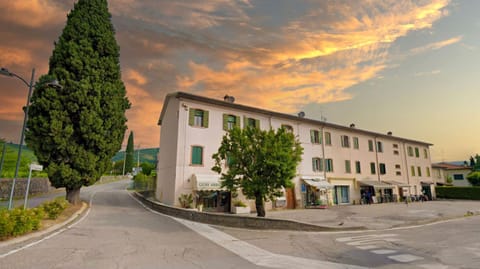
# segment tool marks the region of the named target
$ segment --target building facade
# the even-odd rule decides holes
[[[209,208],[216,211],[230,211],[233,199],[243,199],[243,197],[232,198],[229,193],[220,188],[220,176],[210,169],[215,165],[211,155],[217,152],[222,138],[228,129],[236,126],[242,128],[248,125],[263,129],[271,129],[286,128],[295,134],[304,149],[302,160],[297,169],[297,175],[294,179],[295,187],[284,191],[286,196],[271,203],[266,207],[285,206],[289,208],[339,204],[356,204],[366,202],[386,202],[397,201],[403,197],[418,196],[424,194],[431,198],[435,197],[433,181],[431,173],[430,144],[423,142],[394,136],[390,133],[384,134],[358,129],[354,125],[344,126],[306,118],[301,114],[295,116],[234,103],[231,97],[224,100],[213,99],[181,92],[176,92],[166,96],[158,124],[161,126],[160,152],[158,157],[156,198],[166,204],[179,206],[179,196],[192,194],[196,204],[202,204],[203,208]]]
[[[472,167],[465,165],[460,165],[444,162],[440,163],[436,163],[432,164],[432,168],[434,180],[436,181],[437,185],[445,185],[450,178],[452,186],[462,187],[471,186],[470,182],[467,179],[467,175],[472,172]]]

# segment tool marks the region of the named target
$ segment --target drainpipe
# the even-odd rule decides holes
[[[409,168],[407,158],[407,153],[405,145],[405,142],[402,142],[402,143],[404,158],[407,179],[407,183],[409,186],[408,188],[409,192],[409,196],[411,193],[410,179],[409,172]]]
[[[381,181],[379,165],[378,155],[377,142],[377,137],[374,137],[374,148],[376,160],[377,176],[379,182]]]

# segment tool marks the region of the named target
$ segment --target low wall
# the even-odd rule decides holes
[[[29,191],[29,195],[45,193],[49,192],[52,188],[48,179],[49,178],[31,178],[30,186]],[[12,179],[0,179],[0,199],[9,199],[12,185]],[[27,178],[17,178],[15,184],[14,193],[14,197],[24,197],[25,195],[27,184]]]
[[[242,216],[230,214],[204,212],[174,207],[163,204],[146,197],[140,193],[134,192],[135,196],[142,201],[145,205],[154,210],[163,214],[192,221],[208,224],[240,228],[267,230],[285,230],[308,231],[332,231],[359,230],[359,227],[344,227],[340,228],[319,226],[311,224],[287,220],[264,218],[258,217]]]

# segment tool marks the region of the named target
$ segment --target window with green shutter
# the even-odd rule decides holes
[[[208,118],[209,114],[208,111],[199,109],[192,109],[192,107],[189,111],[189,125],[191,126],[208,128]]]
[[[244,116],[244,127],[247,127],[260,128],[260,121],[258,119],[252,118],[251,118]]]
[[[235,115],[227,114],[223,114],[223,129],[226,130],[230,130],[234,128],[235,126],[240,128],[240,117]]]
[[[311,143],[315,144],[319,144],[321,143],[320,140],[320,134],[318,130],[310,130],[311,139]]]
[[[191,164],[194,165],[203,165],[203,147],[199,146],[192,146],[191,159]]]

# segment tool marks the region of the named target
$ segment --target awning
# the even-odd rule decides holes
[[[322,177],[307,177],[309,176],[303,177],[302,175],[302,179],[305,183],[318,189],[331,189],[334,187],[329,183]]]
[[[361,185],[367,186],[371,186],[375,188],[393,188],[393,185],[383,182],[379,181],[367,180],[360,180],[357,182]]]
[[[194,185],[194,190],[201,191],[205,191],[209,190],[212,191],[218,190],[222,190],[220,180],[220,175],[216,174],[211,175],[201,174],[193,174],[192,177]]]
[[[395,185],[399,187],[410,187],[410,185],[409,184],[405,182],[401,182],[390,180],[384,182],[392,185]]]

